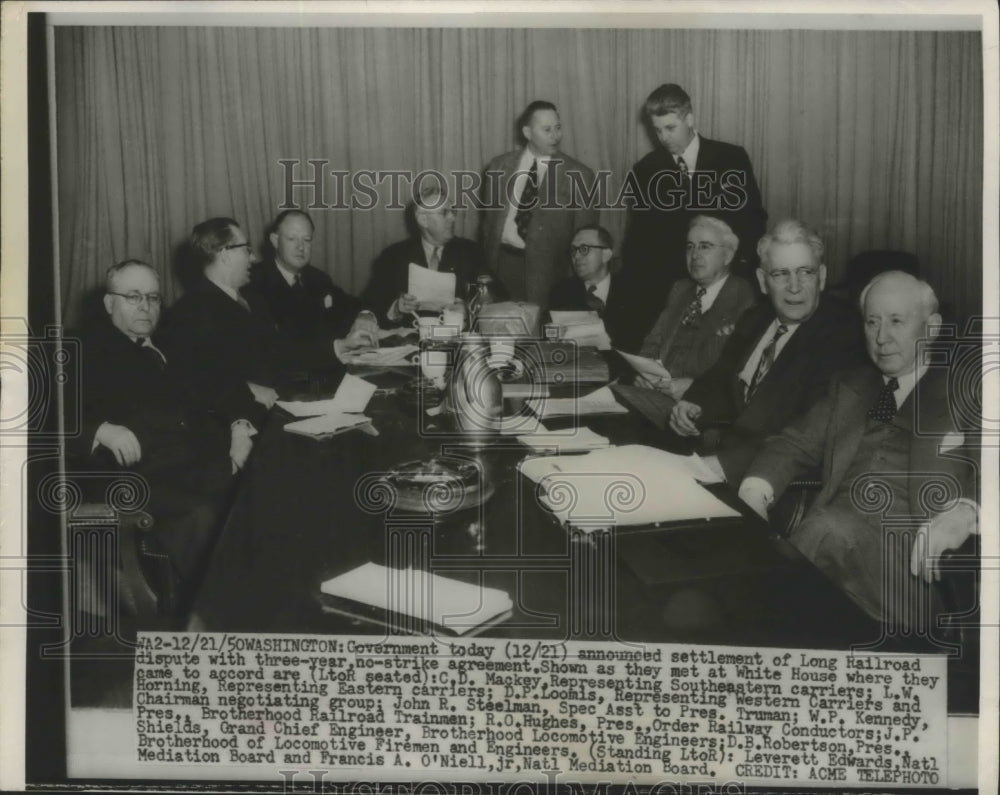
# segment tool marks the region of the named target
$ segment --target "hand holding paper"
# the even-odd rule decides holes
[[[456,280],[455,274],[431,270],[414,263],[409,263],[407,293],[417,299],[418,308],[440,310],[454,302],[455,298]]]

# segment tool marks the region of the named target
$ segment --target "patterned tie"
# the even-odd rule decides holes
[[[895,377],[891,377],[884,385],[874,406],[868,412],[868,416],[874,420],[887,423],[892,421],[898,410],[894,393],[899,387],[898,381]]]
[[[746,391],[746,402],[749,403],[760,384],[772,366],[775,359],[777,342],[788,330],[788,326],[780,322],[771,340],[762,352],[761,357],[753,377]]]
[[[297,272],[294,276],[292,287],[297,291],[302,291],[304,288],[304,286],[301,274]]]
[[[428,265],[430,270],[434,271],[438,271],[440,267],[440,262],[442,247],[438,246],[435,246],[432,251]]]
[[[138,337],[135,342],[144,356],[160,370],[163,370],[165,366],[165,360],[163,356],[149,341],[147,337]]]
[[[538,194],[538,172],[537,160],[533,160],[523,187],[515,218],[515,223],[518,233],[522,240],[526,239],[526,233]]]
[[[688,307],[682,320],[682,325],[688,327],[697,326],[702,314],[702,306],[701,302],[702,298],[707,292],[706,288],[699,286],[696,291],[696,297]]]
[[[586,302],[589,309],[597,312],[600,317],[603,318],[606,307],[606,303],[598,296],[596,294],[597,284],[593,284],[587,287],[587,291]]]
[[[689,175],[689,169],[687,164],[683,156],[678,156],[676,159],[678,168],[682,175],[682,177],[687,178]]]

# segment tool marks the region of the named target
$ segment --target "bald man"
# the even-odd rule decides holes
[[[909,625],[914,616],[927,616],[926,608],[942,609],[933,584],[939,577],[938,561],[944,552],[960,547],[971,535],[978,534],[977,469],[972,437],[975,432],[975,417],[960,427],[955,405],[978,406],[978,395],[957,394],[949,380],[949,369],[922,352],[937,336],[941,322],[937,299],[929,284],[901,271],[889,271],[872,279],[860,296],[869,365],[842,373],[832,381],[828,395],[799,420],[768,441],[751,464],[740,488],[740,497],[763,517],[792,480],[810,469],[821,467],[823,486],[805,519],[792,533],[790,541],[832,579],[873,618]]]

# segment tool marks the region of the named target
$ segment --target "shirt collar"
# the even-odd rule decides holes
[[[729,277],[729,274],[727,274],[704,290],[707,290],[702,298],[702,305],[704,309],[710,308],[718,296]],[[698,286],[696,283],[696,290]]]
[[[239,302],[240,297],[238,291],[231,287],[232,286],[225,285],[214,280],[210,276],[206,276],[212,284],[221,290],[236,302]]]
[[[896,377],[898,384],[895,394],[897,397],[897,405],[900,405],[913,390],[918,382],[926,373],[930,366],[925,363],[921,363],[911,371],[900,375]],[[892,376],[882,375],[883,384],[887,384]]]
[[[537,160],[540,168],[546,165],[552,158],[548,155],[534,155],[531,151],[527,144],[524,148],[518,170],[521,171],[528,171],[533,160]]]
[[[697,160],[700,149],[700,136],[697,131],[689,144],[680,156],[684,158],[685,162],[688,166],[689,170],[695,170],[697,166]]]
[[[284,265],[276,258],[275,258],[274,262],[279,273],[290,287],[295,284],[296,276],[301,271],[295,271],[288,268]]]

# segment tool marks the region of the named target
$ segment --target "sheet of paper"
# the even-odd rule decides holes
[[[385,347],[351,356],[346,361],[350,364],[361,364],[373,366],[389,366],[416,365],[415,361],[410,361],[409,357],[418,350],[418,345],[409,344],[393,347]]]
[[[609,387],[604,386],[578,399],[570,398],[545,398],[528,400],[529,407],[542,419],[555,416],[579,416],[597,414],[620,414],[627,413],[628,409],[620,404],[615,398]]]
[[[623,351],[616,349],[617,353],[621,355],[639,375],[649,377],[652,381],[666,380],[670,380],[671,376],[669,372],[659,361],[649,358],[627,353]]]
[[[321,591],[325,594],[409,616],[447,628],[459,634],[464,634],[512,608],[513,604],[508,594],[502,590],[480,586],[429,573],[419,569],[394,569],[370,562],[321,584]]]
[[[370,418],[362,414],[331,413],[308,418],[289,423],[283,427],[286,431],[309,436],[321,436],[338,432],[350,428],[371,423]]]
[[[427,308],[435,309],[441,309],[455,300],[456,281],[456,274],[430,270],[414,263],[409,263],[408,280],[408,292],[416,297],[419,303]]]
[[[561,338],[567,340],[575,340],[579,345],[596,347],[600,350],[611,350],[611,341],[602,319],[596,319],[590,321],[561,327]]]
[[[276,401],[277,405],[297,417],[309,417],[341,412],[352,412],[357,413],[364,412],[372,396],[377,389],[376,385],[352,374],[346,373],[333,398],[307,401]]]
[[[664,522],[715,518],[738,517],[738,513],[702,487],[691,474],[690,461],[685,457],[641,445],[628,445],[621,447],[611,447],[576,456],[555,456],[531,458],[521,463],[520,470],[526,477],[539,484],[542,500],[563,523],[588,531],[620,526],[651,525]]]
[[[529,434],[522,434],[517,437],[518,441],[534,450],[555,450],[559,452],[567,452],[588,450],[604,448],[610,445],[609,439],[596,433],[587,427],[582,427],[553,432],[548,431],[543,425],[539,424],[538,430]]]
[[[563,326],[568,326],[585,324],[600,319],[597,312],[589,310],[580,311],[558,310],[551,310],[550,313],[551,322],[556,325]]]

